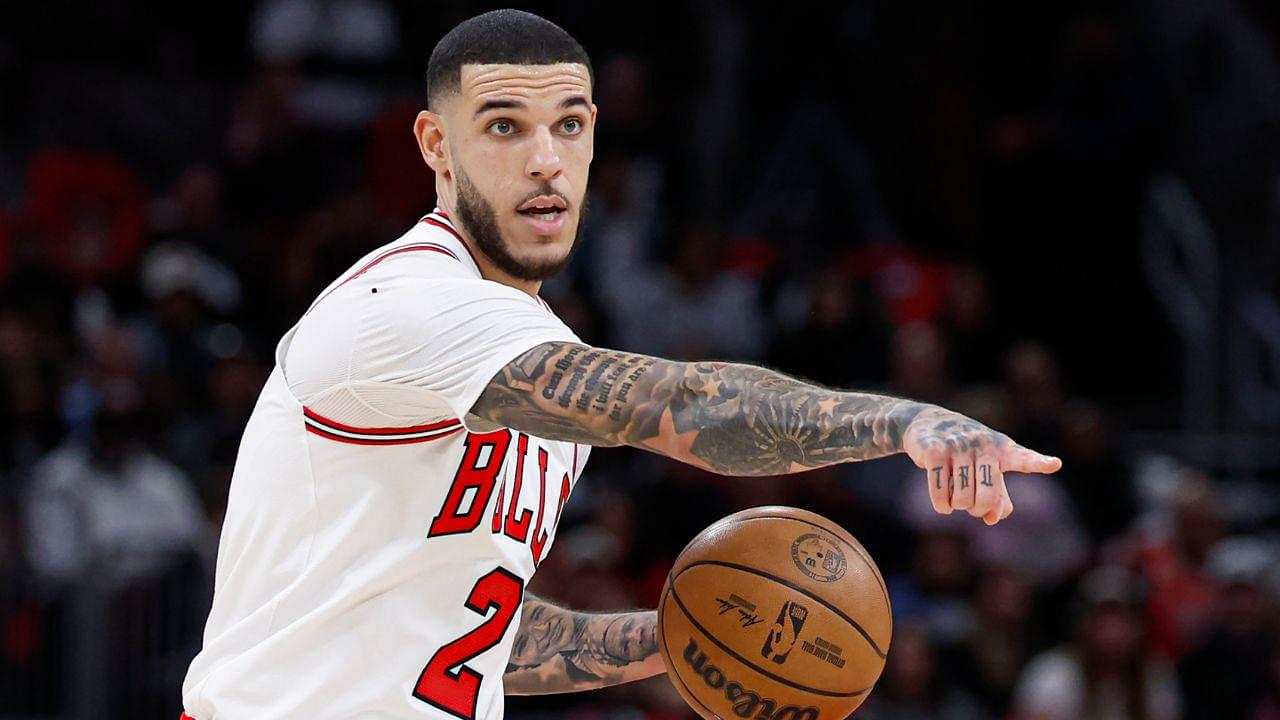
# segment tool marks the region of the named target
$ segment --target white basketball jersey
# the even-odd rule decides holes
[[[217,560],[215,593],[201,651],[191,664],[183,688],[184,709],[196,720],[266,720],[276,718],[502,718],[504,674],[517,626],[524,588],[550,547],[561,512],[586,460],[589,447],[544,440],[514,431],[471,432],[462,419],[496,373],[524,352],[544,342],[579,340],[538,298],[482,278],[468,248],[444,214],[437,209],[399,239],[366,256],[328,288],[278,344],[274,367],[246,428],[235,466]]]

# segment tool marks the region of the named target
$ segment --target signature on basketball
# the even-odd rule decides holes
[[[755,612],[755,605],[734,594],[730,594],[729,599],[715,598],[719,608],[718,615],[724,615],[732,611],[736,611],[741,627],[745,629],[763,621]]]

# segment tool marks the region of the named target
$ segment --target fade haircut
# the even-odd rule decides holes
[[[513,9],[500,9],[475,16],[457,25],[438,42],[430,57],[426,76],[428,107],[436,112],[445,96],[460,90],[462,66],[469,64],[513,64],[536,65],[574,63],[586,65],[591,83],[594,87],[594,73],[587,53],[575,39],[559,26],[535,14]]]

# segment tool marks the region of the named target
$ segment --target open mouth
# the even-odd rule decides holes
[[[565,202],[560,197],[553,195],[545,195],[528,201],[518,208],[517,212],[533,219],[548,221],[553,221],[560,217],[566,211]]]
[[[518,213],[524,216],[534,231],[539,235],[551,237],[559,234],[564,228],[567,209],[563,200],[554,196],[543,196],[530,201],[517,209]]]
[[[552,220],[565,212],[565,209],[554,207],[535,207],[518,211],[520,214],[537,219]]]

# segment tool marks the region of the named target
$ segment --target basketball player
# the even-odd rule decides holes
[[[962,510],[993,524],[1012,512],[1002,472],[1055,472],[1060,461],[1021,447],[1002,434],[944,408],[893,397],[820,388],[760,367],[722,362],[684,363],[586,345],[538,297],[540,283],[566,266],[582,222],[596,118],[591,65],[582,47],[559,27],[528,13],[504,9],[464,21],[439,41],[428,63],[427,104],[413,127],[422,155],[435,174],[439,207],[397,240],[365,256],[327,288],[277,346],[275,365],[248,424],[235,467],[218,556],[215,594],[201,651],[191,664],[183,689],[185,710],[195,720],[294,718],[501,718],[504,695],[569,692],[626,682],[662,673],[653,612],[586,614],[560,608],[523,591],[554,540],[561,513],[593,446],[629,445],[733,476],[773,475],[904,452],[923,470],[937,511]]]

